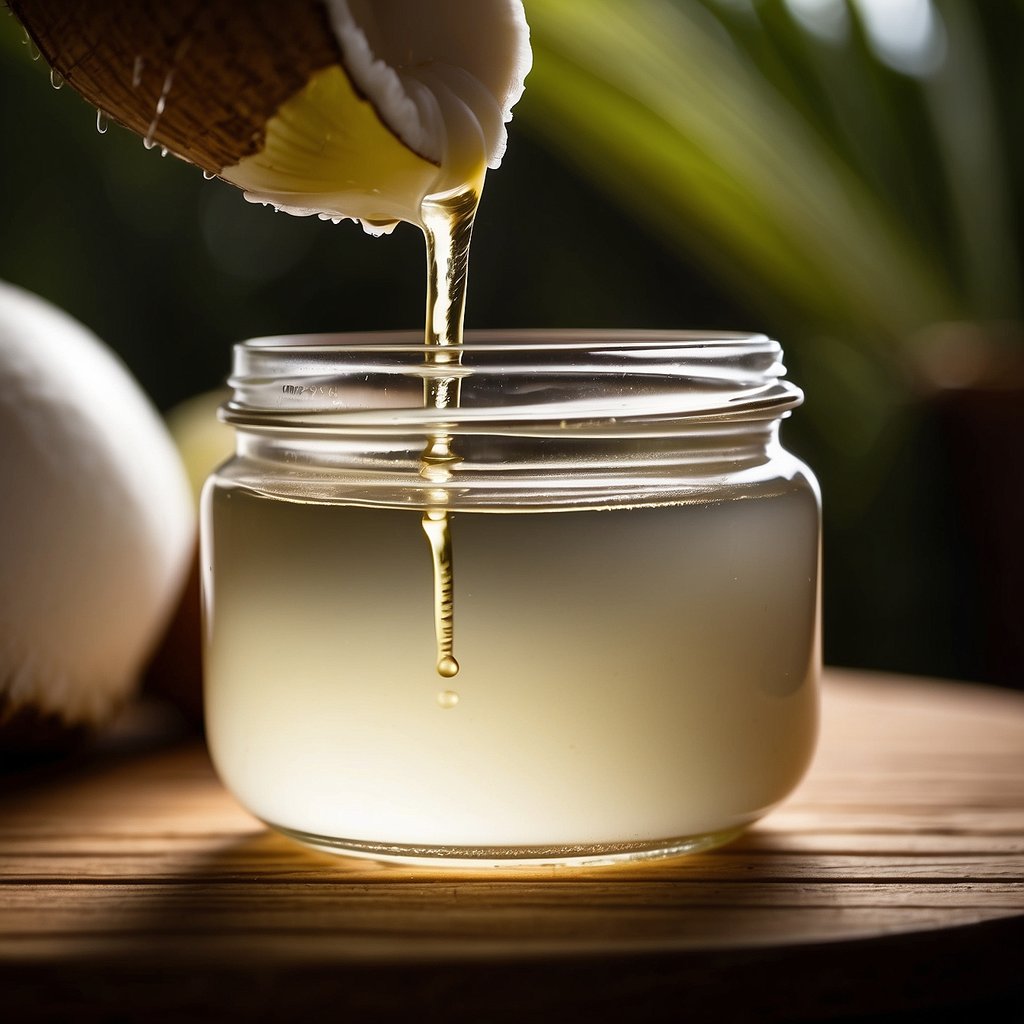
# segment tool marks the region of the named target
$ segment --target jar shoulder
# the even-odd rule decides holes
[[[442,503],[452,511],[544,511],[681,504],[705,504],[803,494],[809,502],[820,509],[820,485],[810,468],[793,454],[779,447],[762,461],[733,468],[726,464],[709,466],[706,473],[688,465],[683,472],[663,465],[581,466],[549,473],[543,466],[488,466],[485,472],[463,467],[442,487],[404,466],[382,466],[371,469],[332,465],[327,459],[291,464],[264,461],[240,453],[224,463],[206,480],[201,503],[206,508],[215,492],[240,489],[269,498],[291,501],[398,508],[427,508]]]

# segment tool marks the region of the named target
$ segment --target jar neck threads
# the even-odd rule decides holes
[[[761,335],[698,335],[676,332],[552,332],[469,332],[456,361],[439,366],[424,358],[423,343],[413,334],[329,335],[255,340],[236,346],[232,398],[222,409],[222,418],[236,427],[240,457],[259,464],[300,500],[389,502],[385,492],[398,489],[429,507],[443,489],[446,507],[544,504],[552,496],[570,505],[657,500],[727,478],[754,475],[777,456],[779,423],[802,399],[801,391],[783,379],[780,345]],[[424,382],[437,373],[458,378],[460,405],[442,409],[423,406]],[[442,481],[422,474],[424,447],[442,436],[451,452]]]

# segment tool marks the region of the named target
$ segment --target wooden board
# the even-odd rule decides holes
[[[314,854],[268,832],[235,804],[218,783],[199,743],[167,741],[160,725],[137,720],[76,771],[0,797],[0,980],[7,1002],[53,1020],[146,1006],[146,1020],[222,1019],[226,1005],[257,1019],[289,1019],[327,1005],[384,1019],[507,1020],[556,1012],[560,1019],[662,1019],[666,999],[690,1020],[795,1020],[951,1005],[1024,1006],[1024,695],[944,683],[831,671],[826,679],[821,750],[809,778],[789,801],[733,845],[710,854],[610,868],[429,872]]]

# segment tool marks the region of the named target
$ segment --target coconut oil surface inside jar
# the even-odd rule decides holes
[[[264,339],[237,347],[233,399],[224,413],[238,431],[238,453],[209,484],[204,498],[208,735],[217,770],[236,796],[261,819],[313,846],[377,858],[443,864],[596,862],[690,851],[723,842],[786,797],[808,765],[815,739],[819,651],[817,490],[812,475],[778,443],[779,424],[800,396],[782,378],[779,345],[762,337],[527,332],[470,334],[457,351],[458,406],[423,403],[437,370],[410,334]],[[438,508],[438,489],[457,532],[460,661],[457,690],[437,690],[435,633],[423,611],[437,594],[424,573],[422,518]],[[441,437],[458,458],[446,463],[443,482],[424,474],[424,453]]]

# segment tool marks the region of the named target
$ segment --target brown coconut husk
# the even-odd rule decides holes
[[[311,0],[153,0],[111,4],[108,0],[7,0],[50,67],[89,102],[154,145],[162,147],[214,174],[262,148],[264,126],[284,101],[303,88],[315,71],[340,62],[341,56],[323,2]]]

